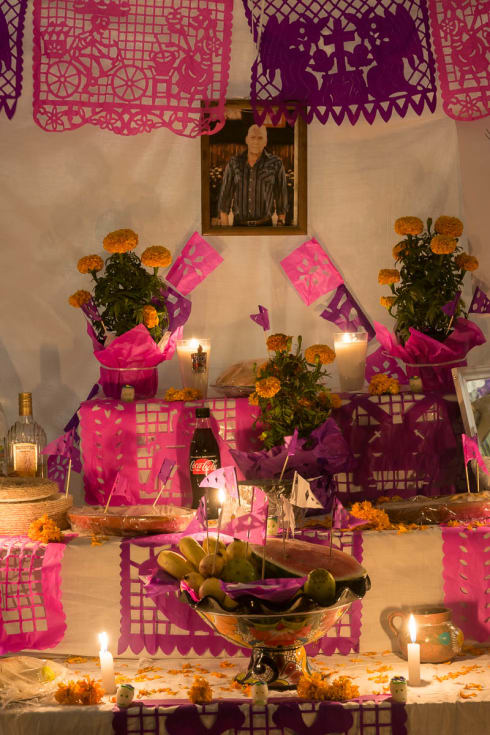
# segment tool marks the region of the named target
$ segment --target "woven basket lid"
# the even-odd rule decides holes
[[[47,498],[58,492],[58,487],[56,483],[50,480],[44,478],[22,477],[14,477],[0,477],[0,503],[14,503],[23,502]]]

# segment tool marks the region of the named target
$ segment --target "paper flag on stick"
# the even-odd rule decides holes
[[[286,275],[304,302],[309,305],[328,292],[333,290],[343,283],[343,279],[320,244],[313,238],[300,246],[282,260],[281,265]]]
[[[179,292],[185,296],[189,293],[198,285],[219,265],[223,262],[223,258],[219,254],[209,243],[196,232],[191,237],[182,250],[181,254],[177,257],[168,274],[166,280],[174,286]]]
[[[187,534],[196,533],[202,531],[206,529],[206,498],[204,495],[200,500],[196,513],[194,517],[188,526],[183,533]]]
[[[168,316],[168,327],[171,332],[175,331],[179,327],[185,325],[190,315],[192,306],[191,301],[179,293],[167,283],[164,288],[159,292],[166,305]],[[156,302],[160,301],[157,297]]]
[[[295,521],[294,508],[290,501],[286,497],[282,496],[282,503],[284,522],[286,528],[294,538],[295,526]]]
[[[223,533],[254,544],[264,545],[267,535],[268,498],[260,488],[254,487],[253,503],[250,513],[239,516],[228,523],[222,528]]]
[[[251,314],[250,317],[255,323],[262,327],[264,331],[270,330],[270,324],[268,312],[267,308],[263,307],[264,306],[259,305],[259,314]]]
[[[290,502],[293,505],[304,508],[324,508],[311,490],[310,483],[295,471],[293,481]]]
[[[106,507],[109,505],[109,498],[111,503],[117,499],[118,501],[117,505],[133,505],[138,503],[139,498],[139,494],[138,490],[132,490],[129,483],[128,479],[119,472],[117,472],[111,490]]]
[[[469,313],[482,314],[490,314],[490,300],[484,291],[477,286],[475,289],[471,303],[469,309]]]
[[[42,454],[69,457],[73,457],[74,452],[77,453],[74,446],[75,438],[75,428],[69,429],[71,430],[66,431],[59,437],[51,442],[42,450]]]
[[[161,482],[165,485],[169,479],[171,471],[175,464],[176,463],[166,458],[164,458],[158,473],[158,477]]]
[[[465,434],[462,434],[462,441],[465,466],[470,460],[475,459],[479,467],[485,474],[490,475],[490,473],[484,461],[479,448],[477,437],[469,437]]]
[[[461,297],[461,291],[458,291],[453,299],[446,303],[441,309],[444,313],[450,317],[453,317]]]
[[[227,466],[214,471],[207,475],[201,482],[199,486],[220,489],[224,490],[230,498],[238,499],[238,488],[235,468],[232,466]]]
[[[326,308],[319,316],[337,325],[343,331],[358,331],[360,327],[364,328],[368,334],[368,340],[374,339],[375,331],[369,320],[361,308],[345,285],[341,284],[336,290]]]
[[[295,453],[297,448],[298,438],[298,430],[299,429],[295,428],[293,434],[294,435],[284,437],[284,444],[287,449],[287,455],[292,457]]]

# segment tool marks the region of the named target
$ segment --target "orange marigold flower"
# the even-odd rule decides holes
[[[269,350],[277,352],[289,350],[292,338],[286,335],[281,333],[277,333],[269,336],[266,341],[266,345]]]
[[[379,531],[382,530],[389,530],[393,528],[387,514],[384,510],[374,508],[369,501],[364,501],[362,502],[354,503],[350,511],[353,516],[366,521],[366,527],[373,528]]]
[[[406,251],[407,247],[407,241],[403,240],[393,247],[392,253],[395,260],[399,260],[401,256],[403,256]]]
[[[417,217],[410,216],[406,216],[397,219],[394,226],[395,232],[400,235],[418,235],[423,231],[424,227],[423,222]]]
[[[329,345],[317,344],[311,346],[306,349],[304,355],[307,362],[314,365],[318,360],[322,365],[329,364],[335,360],[335,351],[328,346]]]
[[[138,236],[132,229],[120,229],[107,234],[103,241],[103,248],[112,253],[124,253],[132,250],[138,245]]]
[[[148,305],[144,305],[142,312],[142,316],[144,325],[149,329],[153,328],[159,324],[159,319],[158,314],[154,306]]]
[[[61,542],[62,538],[61,531],[54,521],[45,514],[36,520],[31,522],[28,529],[28,535],[31,540],[40,542],[46,544],[50,542]]]
[[[337,409],[341,407],[342,403],[342,401],[340,397],[335,393],[330,393],[329,395],[330,401],[332,408]]]
[[[299,696],[309,699],[323,701],[327,700],[340,701],[345,701],[355,698],[359,696],[359,688],[353,684],[349,677],[341,676],[330,682],[328,678],[315,671],[311,676],[305,675],[301,676],[297,685],[297,691]]]
[[[188,697],[193,704],[211,702],[212,700],[212,690],[208,682],[203,677],[195,676],[192,686],[188,691]]]
[[[378,276],[378,282],[382,285],[390,285],[400,281],[400,276],[399,272],[395,269],[380,269]]]
[[[79,703],[78,695],[75,682],[73,681],[69,681],[66,683],[58,683],[57,689],[54,695],[55,698],[58,703],[64,705],[75,705]]]
[[[92,299],[92,295],[88,291],[84,290],[78,290],[68,298],[68,303],[74,307],[79,308]]]
[[[172,256],[169,250],[162,246],[152,246],[145,249],[141,256],[141,261],[143,265],[150,267],[168,267],[172,261]]]
[[[281,383],[278,378],[272,377],[261,379],[256,382],[255,387],[256,392],[260,397],[265,398],[271,398],[277,394],[281,388]]]
[[[398,394],[400,390],[399,382],[396,378],[392,378],[384,373],[378,373],[372,377],[369,386],[369,392],[373,395],[380,395],[389,393],[392,394]]]
[[[469,271],[474,271],[479,267],[479,263],[478,259],[474,256],[470,255],[466,253],[461,253],[456,256],[454,261],[457,266],[462,270]]]
[[[104,266],[104,262],[100,256],[94,254],[80,258],[78,262],[77,267],[80,273],[85,274],[92,272],[97,272],[101,270]]]
[[[464,226],[462,221],[458,217],[444,216],[444,215],[437,218],[434,225],[434,228],[437,233],[457,238],[461,236]]]
[[[100,703],[104,694],[104,691],[101,685],[88,675],[87,675],[82,679],[77,681],[75,685],[75,689],[80,704],[85,705],[95,705]]]
[[[436,254],[448,254],[453,253],[457,246],[457,241],[449,236],[440,234],[434,236],[431,240],[430,246],[432,251]]]
[[[388,309],[392,307],[393,306],[396,299],[396,297],[394,296],[381,296],[380,299],[380,305]]]
[[[258,394],[254,391],[248,398],[248,404],[254,406],[258,406],[259,404],[259,398]]]

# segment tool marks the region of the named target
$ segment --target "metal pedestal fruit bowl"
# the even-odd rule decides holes
[[[348,610],[353,602],[361,597],[369,587],[369,578],[365,576],[361,594],[356,594],[347,587],[342,590],[333,604],[327,607],[322,607],[312,603],[311,599],[302,594],[293,599],[283,611],[274,611],[255,613],[229,611],[222,608],[216,600],[207,598],[198,603],[190,603],[199,614],[213,629],[228,640],[242,647],[251,648],[252,652],[247,671],[238,675],[237,680],[243,684],[252,684],[258,682],[266,682],[270,688],[278,690],[295,689],[301,675],[312,673],[304,646],[321,638],[333,627]],[[252,598],[252,606],[263,610],[267,603]],[[185,598],[190,602],[190,597]]]

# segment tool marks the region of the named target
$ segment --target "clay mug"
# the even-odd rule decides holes
[[[462,631],[451,622],[452,613],[447,607],[425,606],[408,611],[404,610],[395,610],[388,615],[387,622],[389,627],[396,637],[399,649],[406,660],[407,656],[407,643],[411,642],[408,626],[409,615],[413,613],[416,624],[416,642],[420,644],[420,657],[421,663],[438,663],[449,661],[461,652],[464,639]],[[396,618],[401,618],[401,624],[395,625]]]

